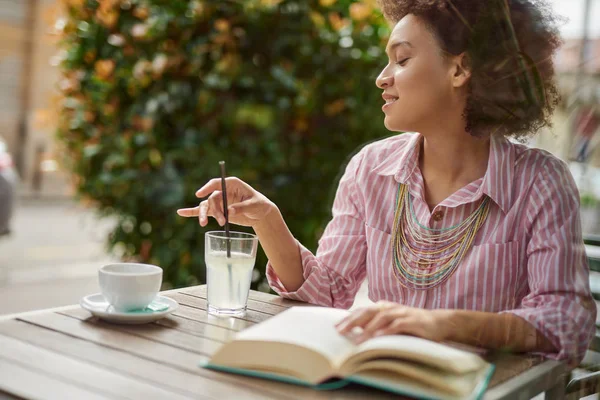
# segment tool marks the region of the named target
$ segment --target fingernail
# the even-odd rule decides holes
[[[235,212],[235,208],[228,208],[228,211],[230,215],[231,215],[235,214],[236,210]]]

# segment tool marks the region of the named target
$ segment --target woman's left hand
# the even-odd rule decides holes
[[[403,334],[416,336],[438,342],[447,339],[447,330],[442,318],[444,310],[430,310],[408,307],[395,303],[384,301],[355,311],[336,325],[338,332],[344,335],[351,334],[354,328],[362,328],[362,332],[353,340],[358,344],[373,337],[396,334]]]

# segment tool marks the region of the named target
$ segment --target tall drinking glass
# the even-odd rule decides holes
[[[213,231],[205,233],[205,255],[207,287],[208,310],[209,314],[220,316],[240,316],[245,314],[248,296],[252,279],[252,272],[254,267],[258,243],[257,235],[239,232],[228,232],[231,238],[227,239],[225,231]],[[227,257],[227,241],[230,241],[230,258]]]

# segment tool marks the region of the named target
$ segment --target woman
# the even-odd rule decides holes
[[[490,348],[539,353],[576,364],[580,361],[592,336],[596,310],[590,294],[587,265],[581,235],[578,192],[566,165],[546,152],[510,142],[507,137],[526,138],[547,124],[557,99],[551,55],[560,43],[549,11],[540,3],[527,0],[384,0],[380,3],[387,18],[395,24],[386,49],[389,61],[375,83],[383,91],[385,124],[390,131],[407,132],[366,146],[349,162],[333,203],[333,216],[324,233],[315,256],[294,239],[276,205],[238,178],[227,179],[230,222],[254,228],[268,257],[267,276],[271,287],[282,296],[321,305],[348,308],[366,276],[369,283],[369,298],[377,304],[355,311],[337,327],[342,334],[360,332],[357,342],[377,335],[410,334],[438,341],[453,341]],[[177,211],[183,216],[196,217],[204,227],[210,215],[224,225],[219,179],[214,179],[195,193],[199,197],[211,196],[197,207]]]

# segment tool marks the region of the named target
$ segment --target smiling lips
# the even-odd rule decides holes
[[[398,100],[398,97],[390,95],[390,94],[385,93],[381,95],[385,101],[385,105],[382,107],[385,107],[393,103],[397,100]]]

